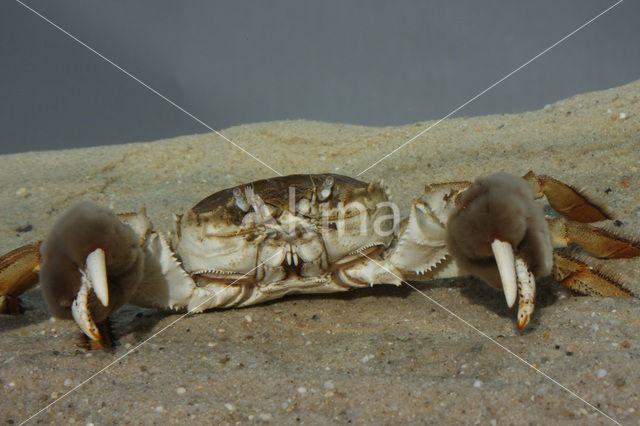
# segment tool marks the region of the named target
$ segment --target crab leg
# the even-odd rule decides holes
[[[554,252],[554,266],[552,272],[552,278],[564,286],[579,294],[586,295],[592,295],[610,297],[635,297],[634,293],[625,287],[613,277],[596,268],[591,267],[586,263],[571,256],[558,252]]]
[[[536,198],[545,196],[553,209],[567,218],[579,222],[588,223],[611,219],[611,215],[607,210],[593,202],[585,195],[577,189],[553,178],[545,175],[537,175],[530,171],[523,177],[530,185]]]
[[[580,223],[566,220],[562,218],[558,218],[549,221],[549,226],[555,247],[566,247],[570,243],[575,243],[579,245],[588,252],[593,255],[600,258],[614,259],[631,258],[640,256],[640,242],[617,235],[613,232],[587,224]]]
[[[590,225],[584,220],[575,221],[562,218],[557,218],[548,221],[553,246],[557,248],[567,247],[571,243],[575,243],[591,255],[603,259],[617,259],[632,258],[640,256],[640,242],[636,239],[622,236],[609,229]],[[634,297],[633,293],[624,286],[614,274],[608,274],[599,268],[592,268],[586,261],[588,257],[570,253],[554,252],[554,265],[552,271],[552,277],[566,287],[579,294],[612,297]],[[593,220],[599,220],[599,217],[592,217]]]
[[[2,301],[0,304],[0,313],[15,315],[23,312],[18,297],[23,293],[37,284],[40,259],[39,247],[39,243],[20,247],[0,257],[0,296],[2,296]]]

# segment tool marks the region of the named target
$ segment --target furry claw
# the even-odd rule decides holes
[[[550,274],[553,263],[553,252],[549,228],[546,222],[543,209],[535,202],[533,192],[525,180],[501,173],[479,179],[460,195],[456,209],[451,213],[447,229],[447,247],[461,269],[479,277],[497,289],[502,289],[508,306],[512,307],[518,298],[518,327],[522,328],[527,325],[534,310],[535,288],[535,277],[543,277]]]
[[[83,332],[92,340],[102,342],[106,340],[105,333],[100,327],[110,316],[131,299],[143,277],[145,256],[141,246],[142,236],[146,233],[144,213],[115,216],[111,211],[89,203],[82,203],[71,209],[59,219],[41,246],[42,258],[40,277],[42,290],[49,309],[53,316],[61,318],[73,318]]]

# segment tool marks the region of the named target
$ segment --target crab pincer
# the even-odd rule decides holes
[[[103,335],[106,331],[103,326],[110,315],[128,301],[136,289],[142,278],[144,266],[144,254],[141,248],[139,239],[131,228],[123,223],[109,210],[90,203],[82,203],[73,208],[60,218],[40,247],[42,257],[41,262],[40,281],[44,296],[50,311],[54,317],[67,318],[72,317],[84,333],[91,339],[99,343],[110,337]]]
[[[519,294],[518,325],[520,329],[527,325],[534,310],[535,288],[535,279],[550,275],[553,264],[553,248],[551,244],[550,234],[542,207],[536,203],[530,185],[524,180],[504,173],[500,173],[477,179],[467,190],[460,194],[456,209],[451,214],[447,230],[447,245],[451,253],[463,269],[479,277],[494,287],[503,290],[508,307],[513,307]]]

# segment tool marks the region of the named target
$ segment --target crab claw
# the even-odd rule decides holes
[[[496,288],[502,289],[508,306],[513,307],[518,293],[520,298],[518,310],[518,325],[521,329],[528,323],[534,309],[535,289],[535,277],[543,277],[550,274],[553,263],[553,254],[549,230],[545,220],[543,209],[534,200],[534,195],[529,185],[525,180],[504,173],[500,173],[479,179],[460,195],[455,209],[450,216],[447,228],[447,247],[461,269],[477,276]]]
[[[88,297],[92,287],[90,282],[85,273],[82,273],[82,283],[77,295],[71,306],[71,310],[72,316],[76,323],[85,334],[92,339],[98,341],[102,341],[102,336],[97,325],[96,325],[91,316],[90,309],[88,305]]]
[[[535,290],[535,279],[522,258],[514,256],[513,249],[509,243],[497,239],[492,242],[491,246],[497,266],[508,307],[512,308],[519,293],[520,298],[517,318],[519,330],[527,325],[534,310]]]
[[[81,285],[77,295],[71,306],[71,314],[76,323],[87,336],[96,341],[102,341],[102,336],[98,327],[92,319],[88,302],[88,298],[91,291],[93,292],[104,307],[108,307],[109,303],[105,252],[102,248],[98,248],[87,256],[84,270],[80,269],[81,277]]]
[[[141,281],[144,267],[144,254],[140,245],[140,240],[132,228],[118,219],[111,211],[89,203],[83,203],[73,208],[60,218],[41,246],[41,266],[40,281],[48,307],[53,316],[65,318],[73,317],[83,332],[92,340],[102,341],[105,337],[100,331],[101,325],[107,321],[108,317],[130,299]]]

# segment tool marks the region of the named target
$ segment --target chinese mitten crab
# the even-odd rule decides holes
[[[21,247],[0,258],[0,287],[4,312],[20,313],[19,295],[39,280],[50,311],[57,317],[73,317],[84,333],[99,342],[108,337],[107,318],[124,304],[196,312],[212,308],[248,306],[292,293],[336,292],[383,283],[401,284],[404,279],[426,280],[472,273],[503,292],[509,308],[518,301],[518,328],[526,326],[534,310],[536,279],[549,275],[578,294],[634,297],[621,283],[585,262],[585,257],[558,250],[575,242],[594,257],[620,258],[640,256],[639,243],[587,223],[611,219],[607,213],[576,190],[552,178],[529,173],[522,178],[500,173],[468,182],[429,184],[421,198],[412,205],[408,219],[400,220],[398,210],[381,182],[368,184],[349,177],[332,174],[294,175],[262,180],[225,189],[207,197],[175,219],[175,231],[168,233],[154,231],[145,211],[119,215],[90,203],[79,204],[62,216],[42,244]],[[538,199],[544,196],[559,216],[547,218]]]

